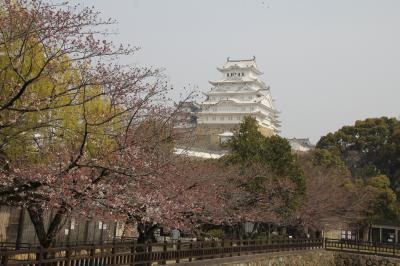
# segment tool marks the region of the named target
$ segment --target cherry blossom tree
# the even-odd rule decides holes
[[[269,188],[263,198],[252,197],[252,204],[261,208],[249,208],[248,196],[252,193],[245,185],[245,178],[255,178],[255,174],[243,174],[241,169],[232,166],[228,167],[215,162],[201,162],[178,158],[172,151],[174,136],[171,122],[175,112],[164,105],[169,88],[158,70],[117,64],[120,56],[133,54],[138,48],[117,46],[103,39],[107,34],[104,28],[113,22],[101,20],[93,9],[50,4],[43,1],[10,1],[2,0],[0,5],[3,12],[0,21],[1,38],[0,53],[2,88],[0,96],[0,152],[1,156],[0,197],[3,203],[23,206],[27,208],[42,247],[48,247],[60,229],[66,215],[72,211],[102,215],[106,214],[135,221],[142,232],[151,231],[155,224],[195,232],[202,223],[220,224],[265,218],[273,213],[270,206],[275,206],[279,197],[271,197],[277,190],[272,179],[263,185]],[[56,213],[50,220],[49,226],[45,228],[46,212],[50,208]],[[273,199],[275,204],[266,204]]]
[[[375,198],[375,193],[367,186],[356,184],[349,171],[339,165],[324,165],[317,162],[314,151],[300,156],[301,164],[305,173],[306,189],[306,196],[302,203],[292,217],[291,223],[302,228],[309,228],[315,230],[322,230],[337,229],[340,224],[346,223],[350,225],[359,222],[364,218],[365,212],[369,207]]]
[[[202,230],[205,225],[233,226],[247,221],[256,223],[265,222],[273,223],[280,222],[284,219],[282,211],[285,207],[287,199],[287,194],[294,194],[296,187],[289,177],[276,179],[272,177],[270,171],[261,166],[254,165],[249,171],[244,171],[240,166],[226,165],[223,161],[213,160],[196,160],[192,158],[174,157],[173,163],[168,165],[173,169],[165,171],[161,178],[154,178],[151,183],[131,183],[130,188],[132,194],[117,193],[118,197],[114,198],[118,203],[109,209],[117,210],[122,214],[126,215],[127,221],[135,225],[139,234],[139,242],[149,242],[153,240],[154,230],[160,227],[167,229],[178,229],[188,234],[198,237],[202,237],[204,232]],[[262,176],[263,181],[259,182]]]
[[[155,178],[169,170],[171,148],[169,144],[173,138],[171,118],[175,112],[165,104],[169,88],[159,70],[134,66],[123,66],[118,63],[119,57],[132,55],[138,48],[120,46],[106,40],[108,32],[104,29],[114,21],[101,19],[93,9],[71,6],[67,3],[53,4],[43,1],[18,0],[14,1],[0,0],[0,32],[0,76],[1,80],[0,105],[0,198],[3,203],[23,206],[27,208],[41,245],[48,248],[59,230],[67,214],[73,210],[88,211],[87,207],[99,207],[108,199],[107,207],[114,204],[113,194],[127,192],[128,186],[135,190],[139,183],[152,183]],[[45,227],[45,214],[48,209],[55,209],[55,215],[51,218],[48,228]],[[152,128],[144,134],[144,128]]]

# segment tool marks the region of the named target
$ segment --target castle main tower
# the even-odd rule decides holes
[[[251,59],[245,60],[231,60],[229,57],[223,67],[217,69],[222,75],[221,79],[216,81],[209,81],[214,87],[206,94],[207,98],[202,104],[202,111],[198,113],[198,124],[199,134],[212,134],[216,135],[229,132],[237,129],[242,120],[246,116],[252,116],[258,121],[260,132],[265,136],[270,136],[277,133],[279,128],[278,113],[274,105],[270,89],[260,78],[263,73],[257,68],[255,57]]]

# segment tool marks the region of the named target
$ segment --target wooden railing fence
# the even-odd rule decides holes
[[[284,251],[319,249],[323,248],[324,243],[323,239],[296,239],[274,240],[241,240],[213,241],[169,242],[150,244],[137,244],[136,242],[124,243],[113,243],[98,245],[84,245],[69,247],[57,247],[45,249],[39,248],[15,250],[6,250],[4,249],[0,251],[0,261],[2,266],[115,266],[125,265],[129,266],[140,265],[163,265],[172,263],[187,262],[198,260],[245,255],[250,254]]]
[[[139,244],[135,241],[116,241],[98,244],[79,244],[63,247],[54,247],[46,249],[29,247],[18,249],[8,248],[7,245],[0,246],[0,266],[112,266],[157,265],[161,265],[198,260],[246,255],[251,254],[285,251],[324,249],[331,251],[350,252],[360,254],[365,254],[400,258],[400,244],[386,243],[375,243],[360,241],[352,241],[333,239],[283,239],[277,240],[266,239],[262,240],[231,240],[211,241],[169,242],[149,244]]]
[[[325,239],[324,245],[326,250],[340,251],[345,252],[349,252],[361,254],[367,254],[383,256],[390,257],[395,257],[400,258],[400,244],[392,243],[375,243],[363,241],[344,240],[336,239]]]

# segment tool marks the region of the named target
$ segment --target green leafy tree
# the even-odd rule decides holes
[[[380,117],[382,118],[371,118],[361,121],[357,121],[353,126],[345,126],[335,132],[322,137],[317,144],[317,148],[329,150],[334,155],[340,157],[355,177],[371,177],[383,174],[389,177],[391,186],[395,191],[399,192],[400,178],[400,121],[395,118]]]
[[[284,176],[288,177],[298,185],[299,191],[304,191],[304,184],[303,173],[297,161],[296,155],[292,153],[290,144],[287,140],[277,135],[269,137],[265,137],[259,132],[257,120],[247,115],[244,119],[240,126],[239,130],[234,135],[228,144],[232,151],[230,155],[228,155],[227,160],[230,163],[239,163],[246,166],[255,163],[259,163],[263,164],[267,167],[277,176]]]
[[[305,191],[305,184],[302,170],[297,162],[297,157],[291,151],[290,143],[285,139],[278,136],[265,137],[258,131],[258,122],[253,118],[247,115],[241,124],[239,129],[228,143],[228,145],[231,149],[231,153],[224,158],[228,164],[242,165],[243,174],[248,174],[250,168],[252,171],[252,178],[247,179],[246,187],[253,196],[254,200],[249,200],[250,205],[259,200],[269,202],[273,205],[279,206],[279,210],[274,210],[285,220],[298,205]],[[274,189],[277,194],[269,193],[268,200],[262,197],[268,194],[267,189],[265,184],[270,184],[272,181],[279,185]],[[285,202],[282,204],[274,204],[274,197],[279,198]],[[290,181],[293,185],[289,184]]]
[[[353,176],[345,181],[345,186],[350,192],[354,189],[363,189],[370,195],[368,204],[363,211],[359,219],[364,229],[370,229],[372,222],[393,221],[399,220],[399,209],[396,192],[399,193],[400,161],[400,121],[394,118],[383,118],[372,118],[361,121],[357,121],[353,126],[346,126],[333,133],[330,133],[320,139],[317,145],[317,151],[314,157],[314,161],[317,165],[336,166],[337,169],[348,169]],[[367,236],[368,230],[365,230]]]
[[[262,144],[265,137],[259,132],[258,127],[257,121],[253,118],[249,117],[245,117],[240,125],[239,129],[230,140],[227,145],[231,148],[232,152],[229,156],[228,161],[235,163],[243,163],[250,162],[261,161],[262,148]]]
[[[320,166],[325,167],[328,169],[336,171],[338,173],[342,173],[342,175],[348,175],[349,171],[347,167],[343,161],[338,155],[334,154],[328,150],[324,149],[315,149],[312,154],[312,156],[311,160],[314,166]]]
[[[398,219],[399,215],[399,208],[396,193],[391,189],[390,185],[390,181],[388,177],[384,175],[379,175],[369,179],[367,185],[370,189],[371,192],[375,195],[375,199],[372,204],[371,208],[372,212],[369,212],[370,219],[375,220],[391,220],[393,221]]]
[[[354,179],[348,179],[345,184],[346,189],[352,193],[358,190],[364,191],[364,193],[359,196],[367,195],[367,199],[363,201],[363,208],[357,220],[360,226],[361,233],[363,239],[368,240],[372,227],[372,223],[391,223],[395,224],[399,222],[399,205],[396,194],[391,187],[389,178],[384,175],[373,176],[367,181],[360,178]]]

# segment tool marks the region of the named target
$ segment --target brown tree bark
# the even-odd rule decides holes
[[[159,227],[157,226],[159,225],[150,223],[144,222],[145,223],[139,222],[137,225],[138,235],[139,233],[138,240],[138,244],[144,244],[157,242],[156,241],[154,234],[155,230]]]
[[[39,206],[29,206],[27,209],[31,220],[34,226],[34,228],[40,244],[44,248],[49,248],[53,242],[55,238],[61,229],[64,223],[65,217],[67,212],[67,208],[65,206],[61,206],[53,217],[50,217],[50,222],[48,227],[46,231],[45,224],[45,212],[43,208]]]

